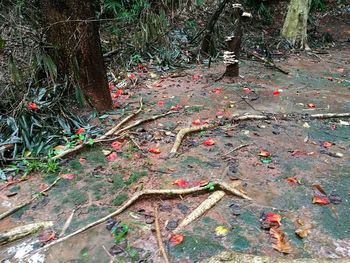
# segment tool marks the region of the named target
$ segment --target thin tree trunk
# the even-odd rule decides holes
[[[41,3],[45,27],[45,32],[47,36],[47,40],[52,46],[49,52],[58,68],[58,72],[62,80],[64,77],[74,75],[76,79],[79,79],[80,85],[86,99],[90,101],[95,108],[100,111],[111,109],[112,102],[108,87],[106,72],[101,49],[99,33],[98,29],[99,25],[95,18],[95,12],[92,0],[78,1],[80,0],[42,0]],[[73,68],[76,63],[78,67],[78,71]]]
[[[290,41],[293,47],[303,49],[309,49],[307,42],[307,23],[310,9],[311,5],[311,0],[291,0],[288,8],[288,12],[286,17],[284,23],[282,31],[282,36],[286,38],[289,42]]]

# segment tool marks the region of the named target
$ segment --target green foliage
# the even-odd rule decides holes
[[[48,155],[48,156],[47,160],[43,161],[44,160],[23,160],[23,163],[25,167],[24,170],[24,174],[25,176],[33,172],[41,172],[45,175],[56,174],[59,170],[59,164],[57,160],[52,158],[52,151],[50,151]]]
[[[117,195],[113,201],[112,200],[112,205],[115,206],[119,206],[123,204],[128,198],[128,195],[124,193],[120,193],[122,194]]]
[[[311,6],[310,10],[313,11],[319,11],[323,12],[326,11],[326,5],[324,1],[325,0],[312,0],[311,2]]]

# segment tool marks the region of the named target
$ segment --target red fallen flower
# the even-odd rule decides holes
[[[137,78],[135,77],[137,76],[133,73],[131,73],[127,76],[131,79]]]
[[[164,101],[160,101],[156,104],[159,106],[164,106],[165,104],[165,102]]]
[[[187,181],[183,179],[178,179],[174,181],[173,184],[174,185],[181,187],[187,187],[189,185],[188,181]]]
[[[83,165],[84,164],[87,162],[85,158],[79,158],[79,163]]]
[[[63,174],[62,173],[61,178],[65,179],[70,180],[74,179],[77,175],[75,174],[69,173],[71,174],[67,173],[69,174]]]
[[[222,88],[217,88],[219,87],[212,89],[212,93],[219,94],[222,92]]]
[[[197,74],[193,74],[195,75],[192,75],[192,80],[197,80],[201,77]]]
[[[208,138],[207,140],[202,143],[207,146],[211,146],[215,144],[215,142],[212,138]]]
[[[197,119],[193,121],[192,124],[195,125],[200,125],[201,123],[200,119]]]
[[[150,148],[148,151],[151,153],[158,154],[162,153],[161,152],[159,148]]]
[[[243,88],[243,91],[246,93],[251,93],[252,91],[252,89],[247,87]]]
[[[122,143],[118,141],[113,141],[111,145],[114,150],[119,151],[122,147]]]
[[[329,148],[334,145],[334,143],[329,141],[324,141],[326,142],[322,142],[324,143],[322,144],[324,148]]]
[[[260,153],[258,155],[262,157],[269,157],[270,155],[270,153],[269,152],[264,150],[260,150]]]
[[[29,104],[28,102],[27,108],[31,110],[37,110],[38,108],[37,104],[34,102],[30,102]]]
[[[46,243],[53,240],[57,239],[56,237],[56,233],[52,231],[48,232],[45,232],[39,235],[39,241],[43,243]]]
[[[273,92],[273,96],[274,94],[275,96],[280,95],[280,91],[278,90],[274,90]]]
[[[280,214],[272,213],[273,212],[269,212],[265,214],[265,220],[271,223],[277,223],[280,227],[281,223],[281,220],[282,218]]]
[[[123,92],[123,90],[119,89],[114,93],[113,98],[117,98],[121,96]]]
[[[310,108],[315,108],[317,106],[315,105],[316,104],[310,103],[306,105]]]
[[[109,161],[113,161],[117,159],[117,157],[118,157],[116,152],[113,152],[111,153],[105,158]]]
[[[181,105],[177,104],[170,107],[172,108],[169,109],[174,110],[176,111],[181,109],[182,108]]]
[[[116,108],[120,108],[120,106],[118,102],[114,102],[113,104],[113,108],[116,109]]]
[[[81,128],[77,129],[77,130],[75,134],[79,135],[80,134],[85,132],[85,129],[84,128]]]
[[[328,197],[324,196],[314,196],[312,200],[312,202],[313,204],[326,205],[330,204],[330,201]]]
[[[169,240],[169,243],[173,246],[175,246],[183,242],[184,238],[185,237],[181,234],[175,234],[171,236]]]
[[[327,77],[327,80],[332,81],[333,81],[333,77]]]
[[[160,79],[164,80],[168,78],[168,76],[162,76],[164,75],[160,76]]]

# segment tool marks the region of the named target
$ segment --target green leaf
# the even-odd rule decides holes
[[[268,157],[260,157],[260,161],[265,164],[268,164],[272,162],[272,158],[270,156]]]
[[[111,232],[114,236],[115,242],[118,243],[124,239],[129,230],[129,229],[128,225],[122,223],[120,224],[115,224],[111,231]]]

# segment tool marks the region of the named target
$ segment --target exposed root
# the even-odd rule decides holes
[[[121,213],[124,211],[136,201],[141,197],[151,195],[182,195],[194,193],[199,192],[206,191],[209,189],[205,186],[195,186],[197,187],[182,189],[148,189],[137,192],[121,206],[117,210],[102,218],[87,225],[64,237],[58,239],[46,245],[35,252],[37,253],[66,240],[91,228],[104,222],[108,219]],[[228,184],[219,182],[219,183],[213,182],[216,188],[226,191],[231,194],[238,196],[245,199],[252,200],[251,198],[236,189]],[[29,257],[29,254],[25,255]]]
[[[161,233],[159,219],[158,207],[157,204],[154,208],[155,221],[155,225],[157,240],[159,248],[164,259],[164,262],[166,263],[170,263],[168,256],[164,247],[164,245],[161,237]]]
[[[47,228],[53,226],[53,222],[49,221],[45,222],[39,222],[21,226],[12,229],[6,232],[2,233],[0,233],[0,245],[3,245],[14,241],[22,238],[31,234],[35,233],[40,230],[44,228]]]
[[[45,189],[40,192],[33,197],[28,201],[9,210],[1,214],[0,215],[0,220],[1,220],[11,215],[20,209],[30,204],[39,197],[43,194],[51,189],[61,178],[59,176],[54,182]]]
[[[218,190],[213,193],[195,209],[189,214],[184,218],[174,231],[175,233],[180,232],[183,228],[191,223],[197,219],[206,212],[217,203],[225,196],[225,192],[221,190]]]
[[[210,129],[216,127],[216,125],[210,124],[207,124],[196,127],[189,127],[181,129],[178,133],[176,137],[175,141],[171,150],[169,154],[168,158],[172,158],[176,155],[177,151],[181,144],[184,137],[188,134],[194,132],[202,131],[208,129]]]

